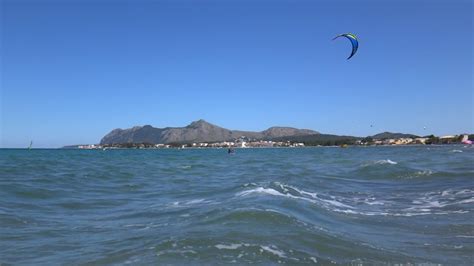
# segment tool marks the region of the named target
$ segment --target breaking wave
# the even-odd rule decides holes
[[[453,213],[468,213],[468,210],[450,208],[474,202],[474,196],[473,191],[464,189],[459,191],[449,190],[438,192],[429,192],[420,197],[416,198],[410,202],[406,202],[404,195],[369,195],[362,197],[350,195],[344,196],[335,196],[327,194],[306,191],[293,186],[274,182],[268,187],[259,186],[236,193],[236,196],[241,197],[255,195],[264,195],[280,197],[295,200],[309,202],[330,211],[347,214],[371,216],[381,215],[382,216],[407,216],[430,215],[445,215]]]
[[[378,160],[369,162],[362,165],[364,167],[366,167],[376,165],[387,165],[385,164],[392,165],[397,165],[398,163],[398,162],[390,160],[391,159],[386,159],[384,160]]]

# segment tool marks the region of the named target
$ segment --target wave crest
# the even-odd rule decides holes
[[[276,182],[267,187],[260,186],[242,191],[235,195],[239,197],[249,196],[253,194],[261,194],[309,202],[332,212],[344,213],[346,214],[370,216],[378,215],[385,216],[406,216],[429,215],[442,215],[458,213],[459,214],[468,213],[468,210],[452,208],[460,205],[474,203],[473,191],[466,189],[460,191],[448,190],[440,192],[429,192],[420,197],[416,198],[409,203],[404,203],[399,197],[390,197],[390,200],[380,200],[374,195],[366,195],[363,197],[346,196],[348,197],[327,195],[314,192],[310,192],[288,185],[283,184]],[[422,172],[421,175],[428,175],[432,172]]]

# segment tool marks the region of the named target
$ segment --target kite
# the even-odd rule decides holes
[[[346,34],[341,34],[337,36],[334,38],[332,39],[334,40],[340,37],[345,37],[350,40],[350,41],[352,45],[352,51],[350,55],[347,59],[348,60],[353,56],[354,56],[357,51],[358,47],[358,41],[357,37],[353,34],[349,33],[344,33]]]

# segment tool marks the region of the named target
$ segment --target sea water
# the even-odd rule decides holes
[[[157,264],[278,264],[426,264],[473,265],[474,258],[474,147],[434,146],[319,148],[280,148],[238,149],[230,156],[225,149],[93,150],[0,150],[0,264],[42,265],[63,264],[91,264],[95,265],[122,264],[144,265]]]

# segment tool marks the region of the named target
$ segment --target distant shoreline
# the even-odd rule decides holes
[[[432,147],[455,146],[465,146],[474,147],[474,145],[470,145],[459,143],[452,143],[448,144],[422,144],[400,145],[349,145],[343,148],[363,148],[386,147]],[[218,147],[188,147],[184,148],[174,147],[168,148],[107,148],[105,151],[112,150],[214,150],[218,150],[220,149],[225,150],[228,148]],[[315,146],[293,147],[231,147],[234,149],[244,150],[249,149],[302,149],[325,148],[341,148],[341,146],[332,145],[326,146],[320,145],[322,146]],[[0,150],[80,150],[89,151],[93,150],[100,151],[104,151],[102,148],[90,149],[84,149],[69,147],[61,147],[59,148],[30,148],[32,149],[24,148],[0,148]]]

